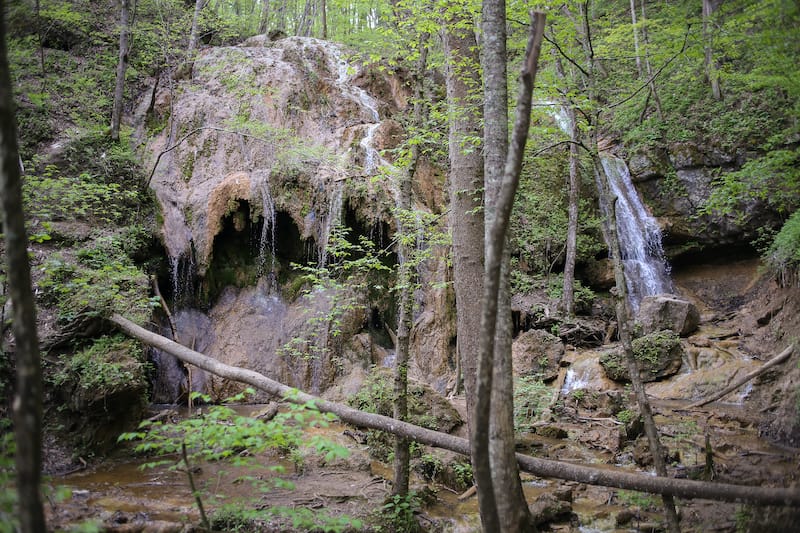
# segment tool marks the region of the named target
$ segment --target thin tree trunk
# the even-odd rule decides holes
[[[267,38],[269,23],[268,25],[269,17],[270,0],[263,0],[262,7],[260,16],[259,29],[259,34],[264,34],[266,43]]]
[[[194,365],[217,376],[250,385],[271,395],[299,405],[312,404],[320,411],[334,414],[344,422],[357,426],[403,435],[416,442],[452,451],[464,455],[470,455],[470,445],[467,439],[427,429],[381,415],[359,411],[343,404],[328,401],[297,390],[251,370],[231,366],[192,350],[158,334],[148,331],[123,317],[115,314],[109,319],[124,332],[137,340],[171,354],[185,363]],[[662,478],[611,467],[596,468],[582,465],[543,459],[517,454],[516,458],[522,470],[541,477],[562,479],[587,484],[677,496],[683,498],[697,498],[758,505],[776,505],[800,507],[800,492],[793,488],[778,488],[712,483],[684,479]]]
[[[493,375],[498,314],[498,299],[501,292],[500,285],[503,255],[514,197],[518,186],[525,145],[527,141],[533,88],[544,29],[544,13],[532,13],[531,28],[522,72],[520,76],[520,89],[512,138],[505,164],[502,182],[493,202],[494,213],[486,241],[483,307],[481,321],[477,385],[477,395],[473,425],[469,435],[475,463],[483,470],[487,469],[488,461],[481,456],[489,451],[489,437],[480,428],[489,426],[491,417],[502,414],[504,409],[513,409],[513,403],[509,401],[510,390],[500,392],[498,400],[506,400],[493,411],[492,402]],[[515,505],[523,504],[524,509],[511,510],[504,505],[507,511],[515,513],[513,517],[498,517],[498,497],[515,498],[515,494],[492,494],[492,500],[481,494],[481,482],[487,482],[483,478],[478,480],[479,505],[484,529],[488,531],[523,531],[531,528],[523,499],[511,503]],[[510,469],[508,464],[492,465],[493,468]],[[487,472],[475,470],[475,476],[486,476]],[[493,483],[492,468],[488,468],[489,482]],[[511,477],[511,470],[507,470],[502,477]],[[481,502],[481,496],[489,502]]]
[[[326,0],[321,0],[321,12],[322,30],[322,34],[321,39],[328,39],[328,32],[327,9],[327,4]]]
[[[661,102],[656,89],[655,78],[653,75],[652,66],[649,58],[647,29],[645,24],[646,20],[645,1],[643,0],[641,4],[641,20],[643,24],[642,29],[642,36],[645,47],[644,60],[647,73],[650,80],[649,83],[650,93],[656,106],[657,115],[662,122],[664,119],[664,115],[662,109]]]
[[[405,421],[408,415],[407,400],[408,368],[410,340],[413,317],[413,303],[414,289],[417,279],[411,261],[415,248],[410,234],[417,232],[413,220],[413,178],[420,153],[419,144],[414,143],[411,149],[410,163],[407,171],[398,175],[398,214],[397,221],[400,243],[398,247],[399,267],[397,284],[401,287],[398,308],[398,324],[396,346],[396,362],[394,387],[395,399],[393,410],[394,418]],[[415,130],[423,126],[423,89],[427,60],[429,35],[425,33],[420,36],[418,60],[414,74],[414,105],[412,122]],[[394,475],[393,494],[405,496],[409,490],[410,462],[409,439],[396,435],[394,451]]]
[[[32,290],[28,252],[28,241],[23,210],[15,109],[7,56],[5,21],[5,0],[0,0],[0,208],[5,238],[5,260],[8,273],[9,296],[12,303],[12,330],[14,337],[17,381],[13,407],[13,416],[16,444],[15,458],[18,516],[22,533],[38,533],[46,531],[40,491],[41,469],[42,382],[36,323],[36,313]]]
[[[130,0],[120,0],[120,24],[119,57],[116,75],[116,80],[112,110],[111,133],[111,137],[113,141],[118,142],[120,137],[120,127],[123,104],[125,80],[125,75],[128,63],[128,58],[130,31],[129,21],[130,7]]]
[[[602,210],[605,220],[606,229],[609,240],[610,253],[614,267],[617,294],[616,311],[619,335],[627,367],[649,445],[655,469],[658,476],[667,477],[666,466],[657,428],[640,374],[640,367],[633,353],[630,326],[630,315],[616,222],[615,207],[616,198],[613,198],[597,153],[596,137],[593,136],[592,147],[594,168]],[[670,533],[680,533],[680,527],[673,496],[664,494],[662,498]]]
[[[490,400],[491,411],[488,440],[489,456],[494,494],[501,531],[524,531],[530,528],[531,518],[524,496],[515,457],[515,444],[513,406],[513,378],[511,360],[512,329],[508,281],[510,253],[505,245],[500,264],[501,277],[497,308]],[[483,18],[482,67],[484,75],[484,182],[486,199],[485,206],[485,247],[491,242],[488,233],[495,219],[496,202],[503,180],[503,170],[508,153],[508,101],[506,59],[506,9],[505,0],[483,2]]]
[[[187,51],[187,61],[191,63],[194,61],[195,52],[198,47],[199,35],[199,22],[201,13],[207,1],[208,0],[196,0],[189,40]]]
[[[568,206],[568,225],[563,283],[562,306],[566,315],[574,316],[574,275],[577,250],[577,238],[580,190],[579,157],[579,134],[576,114],[574,109],[568,102],[564,104],[569,117],[570,125],[569,179]]]
[[[713,59],[713,54],[712,37],[710,29],[712,15],[719,5],[711,0],[702,0],[702,25],[704,48],[704,70],[706,79],[710,83],[712,91],[712,95],[715,100],[722,100],[722,94],[720,84],[719,74]]]
[[[641,55],[640,57],[639,39],[636,15],[636,0],[630,0],[630,9],[632,25],[635,58],[638,77],[641,78],[643,73],[642,68]]]

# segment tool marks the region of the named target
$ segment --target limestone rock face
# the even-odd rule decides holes
[[[376,69],[370,73],[348,62],[344,52],[334,44],[310,38],[291,37],[268,43],[247,43],[243,46],[208,48],[195,61],[191,77],[180,81],[168,97],[166,88],[157,95],[150,122],[148,152],[153,153],[151,186],[161,207],[163,241],[171,258],[194,256],[199,276],[205,275],[214,253],[214,239],[221,230],[221,220],[240,209],[253,221],[279,211],[289,215],[304,239],[310,239],[322,247],[332,224],[346,204],[362,221],[392,223],[390,180],[371,180],[383,163],[379,150],[394,148],[403,135],[401,126],[386,116],[406,104],[402,84]],[[389,101],[380,100],[361,87],[373,88]]]
[[[565,347],[560,338],[543,330],[533,329],[521,333],[514,341],[512,347],[513,373],[518,376],[540,374],[544,381],[550,381],[558,377],[559,365],[565,353]]]
[[[725,215],[717,213],[699,215],[698,210],[708,199],[712,190],[712,183],[720,179],[724,174],[738,170],[750,155],[741,151],[726,151],[714,146],[701,146],[694,143],[684,142],[671,144],[667,149],[644,149],[629,156],[629,166],[631,175],[640,193],[659,221],[665,235],[665,249],[670,256],[686,250],[689,244],[696,248],[736,245],[755,237],[760,227],[773,225],[779,222],[775,214],[766,208],[762,200],[752,199],[736,207],[734,214]]]
[[[694,304],[671,295],[664,294],[644,297],[636,316],[636,323],[642,328],[642,333],[647,334],[662,330],[672,330],[685,337],[697,329],[700,317],[697,309]]]

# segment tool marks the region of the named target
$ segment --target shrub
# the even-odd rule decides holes
[[[766,252],[764,258],[768,267],[778,278],[782,285],[800,285],[800,210],[797,210],[785,223]]]

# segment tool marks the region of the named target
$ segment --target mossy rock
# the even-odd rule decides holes
[[[649,382],[661,380],[676,374],[680,369],[684,354],[684,349],[677,334],[670,330],[663,330],[635,339],[632,343],[632,348],[640,368],[640,376],[643,382]],[[614,381],[629,382],[630,378],[621,348],[603,353],[599,361],[607,376]]]

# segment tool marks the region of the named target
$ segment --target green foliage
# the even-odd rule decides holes
[[[800,207],[800,148],[793,149],[776,149],[745,163],[739,171],[725,173],[714,183],[715,187],[707,202],[702,206],[701,213],[709,214],[717,212],[728,214],[737,214],[742,223],[747,214],[739,208],[743,202],[759,201],[780,214],[786,214]]]
[[[514,424],[516,431],[521,432],[530,431],[536,421],[538,421],[543,413],[549,405],[551,400],[552,394],[550,387],[543,382],[539,376],[519,376],[514,382],[513,400],[514,408]]]
[[[118,334],[98,338],[88,347],[79,351],[69,358],[66,363],[52,378],[54,385],[61,386],[67,383],[74,383],[76,387],[84,392],[100,397],[106,396],[145,382],[145,370],[146,366],[141,346],[135,341]]]
[[[421,531],[421,527],[415,518],[415,514],[418,513],[421,507],[421,501],[419,496],[414,490],[405,495],[394,495],[389,498],[380,509],[378,516],[379,524],[375,530],[379,532],[397,532],[412,533]]]
[[[680,345],[680,339],[677,333],[670,330],[661,330],[633,340],[632,345],[633,354],[636,359],[644,363],[646,368],[650,368],[653,373],[658,371],[658,364],[664,355],[672,351],[675,347]]]
[[[800,210],[793,213],[776,236],[764,255],[765,261],[768,267],[778,278],[783,285],[800,285]]]
[[[385,286],[384,278],[390,270],[382,260],[384,252],[377,251],[373,242],[361,235],[356,243],[349,240],[349,229],[338,225],[332,229],[326,248],[327,258],[324,264],[294,265],[305,283],[303,294],[327,295],[329,302],[320,309],[309,306],[306,310],[308,327],[304,336],[294,338],[280,348],[279,353],[286,357],[306,359],[320,359],[331,355],[332,342],[341,337],[348,314],[363,312],[374,289]]]
[[[124,189],[121,185],[114,183],[109,184],[99,183],[89,174],[83,173],[75,177],[64,176],[56,166],[48,166],[41,175],[27,175],[23,182],[23,198],[24,208],[29,217],[34,217],[39,220],[52,221],[80,219],[111,224],[127,220],[137,207],[139,196],[136,190]]]
[[[564,264],[566,248],[565,244],[568,230],[566,153],[562,150],[551,150],[532,159],[530,149],[515,201],[510,226],[510,242],[512,255],[519,259],[519,266],[523,271],[537,275],[545,275],[552,271],[554,266]],[[580,201],[576,261],[580,263],[594,257],[604,247],[600,231],[600,222],[591,199],[586,196]],[[583,191],[591,191],[594,183],[588,180],[590,172],[583,172],[584,180]],[[554,138],[545,132],[540,142],[544,144]]]
[[[146,464],[145,468],[174,463],[162,458],[180,453],[182,446],[186,446],[188,459],[192,463],[207,461],[225,461],[236,466],[246,467],[254,475],[243,475],[240,480],[251,482],[256,490],[253,501],[223,506],[213,514],[211,522],[215,528],[227,531],[261,531],[264,525],[277,518],[290,521],[295,529],[334,532],[361,527],[361,521],[342,516],[336,517],[308,509],[279,507],[251,510],[249,506],[257,503],[258,494],[274,487],[291,488],[291,483],[280,478],[256,475],[257,471],[267,470],[280,475],[284,469],[279,466],[263,467],[256,455],[273,449],[289,456],[294,450],[305,449],[322,456],[325,461],[332,461],[349,455],[348,449],[318,435],[306,436],[306,429],[314,427],[325,427],[336,418],[333,414],[319,412],[313,401],[300,405],[289,405],[288,410],[267,421],[240,415],[233,409],[225,405],[211,406],[202,413],[176,423],[143,421],[137,431],[121,434],[119,441],[137,441],[136,452],[154,456],[156,460]],[[248,388],[244,393],[227,400],[237,402],[256,392]],[[211,398],[200,396],[204,401]]]
[[[237,465],[255,465],[251,455],[272,449],[287,452],[298,447],[306,447],[322,455],[328,462],[349,454],[346,448],[316,436],[309,438],[305,436],[304,430],[313,427],[325,427],[335,419],[334,415],[319,412],[312,402],[300,406],[290,405],[288,411],[279,413],[270,422],[236,414],[236,410],[224,405],[211,406],[205,413],[172,424],[144,421],[137,432],[125,433],[119,437],[121,441],[141,441],[135,448],[136,452],[159,456],[178,453],[185,442],[190,462],[228,460]],[[240,402],[244,396],[227,399]],[[247,389],[246,394],[254,394],[254,389]],[[280,472],[280,466],[271,469]],[[161,463],[151,463],[147,466],[153,466]]]
[[[15,462],[15,446],[14,435],[11,429],[11,421],[3,417],[0,421],[0,533],[12,533],[18,530],[19,525],[16,513],[17,495],[15,484],[16,475]]]
[[[624,409],[616,414],[616,418],[621,422],[625,424],[632,421],[634,417],[638,416],[638,412],[633,410],[628,409]]]
[[[138,244],[145,233],[139,228],[132,227],[114,235],[101,237],[88,246],[77,251],[76,262],[68,261],[58,253],[50,256],[43,266],[44,276],[39,283],[43,302],[56,305],[60,322],[64,324],[79,323],[84,320],[119,313],[141,324],[146,321],[157,302],[149,296],[149,281],[144,272],[132,262],[130,255],[138,249]]]
[[[657,510],[660,504],[658,499],[652,495],[645,493],[635,491],[619,490],[617,493],[617,497],[620,503],[629,507],[635,507],[644,510]]]

